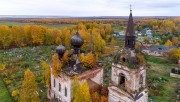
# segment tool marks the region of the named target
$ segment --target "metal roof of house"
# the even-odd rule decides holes
[[[144,48],[144,50],[159,51],[164,52],[169,52],[170,49],[175,47],[173,46],[169,46],[157,45],[154,45]]]

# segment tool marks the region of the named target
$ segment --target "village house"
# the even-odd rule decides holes
[[[144,47],[142,49],[142,53],[143,53],[154,56],[167,56],[171,48],[175,48],[173,46],[169,46],[157,45],[150,45],[152,46]]]

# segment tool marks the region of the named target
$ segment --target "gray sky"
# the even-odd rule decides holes
[[[0,15],[49,15],[70,16],[128,16],[129,14],[129,5],[132,4],[133,15],[136,16],[180,16],[180,0],[0,0]]]

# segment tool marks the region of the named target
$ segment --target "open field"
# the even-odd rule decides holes
[[[43,24],[29,23],[16,22],[6,21],[0,21],[0,25],[4,25],[11,26],[16,25],[20,26],[29,25],[40,25],[45,26],[50,29],[61,29],[65,27],[69,28],[73,26],[72,24]]]

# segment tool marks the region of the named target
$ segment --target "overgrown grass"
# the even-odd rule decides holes
[[[0,102],[12,102],[11,96],[9,94],[7,88],[6,88],[4,83],[0,75]]]
[[[6,50],[0,50],[0,64],[6,64],[6,68],[2,73],[2,79],[4,80],[9,92],[12,93],[13,90],[19,90],[24,76],[24,73],[28,67],[36,76],[36,81],[39,87],[39,91],[41,99],[42,100],[46,100],[46,87],[45,89],[44,84],[45,86],[42,74],[43,71],[41,67],[40,62],[42,60],[44,60],[49,63],[51,61],[51,57],[55,51],[55,47],[57,46],[40,46],[36,47],[31,47],[17,48]],[[0,98],[0,102],[1,102],[1,96]],[[8,99],[6,96],[5,99]],[[0,93],[1,95],[1,91]],[[7,92],[7,89],[6,90]]]
[[[161,57],[147,56],[146,59],[148,65],[150,65],[150,68],[147,69],[147,83],[151,92],[149,92],[150,96],[148,97],[153,98],[157,102],[175,102],[176,98],[176,85],[180,80],[180,79],[176,78],[173,78],[169,76],[171,69],[172,68],[176,67],[176,65],[170,62],[167,58]],[[158,95],[153,95],[152,97],[152,93],[151,93],[154,88],[151,87],[155,87],[155,89],[157,89],[159,93]]]

